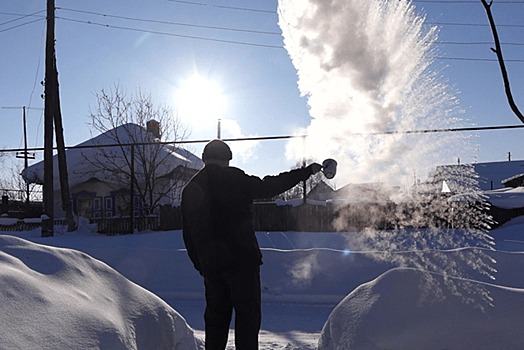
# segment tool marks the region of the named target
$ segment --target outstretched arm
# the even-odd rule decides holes
[[[322,167],[319,163],[313,163],[306,167],[281,173],[275,176],[266,176],[258,185],[254,194],[254,198],[260,199],[263,198],[271,198],[293,187],[301,181],[305,181],[312,175],[318,173]]]

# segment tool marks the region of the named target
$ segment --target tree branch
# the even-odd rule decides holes
[[[495,43],[495,49],[491,48],[491,49],[497,56],[501,70],[502,75],[504,83],[505,90],[508,102],[512,110],[520,120],[524,123],[524,115],[520,111],[516,105],[513,98],[511,91],[509,80],[506,69],[498,36],[491,10],[492,1],[488,4],[486,0],[481,0],[482,3],[486,11],[490,25],[492,30]]]

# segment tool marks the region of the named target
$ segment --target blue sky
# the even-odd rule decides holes
[[[157,104],[171,107],[192,132],[188,139],[208,139],[216,137],[217,119],[222,118],[222,137],[275,136],[305,133],[312,120],[307,97],[302,96],[298,84],[297,70],[284,46],[277,11],[277,1],[234,1],[212,0],[171,1],[165,0],[137,1],[70,1],[56,0],[56,50],[59,75],[61,105],[67,145],[75,145],[91,138],[88,115],[89,109],[96,106],[95,93],[119,85],[132,95],[139,89],[150,94]],[[413,1],[416,14],[426,15],[426,22],[439,26],[437,58],[432,66],[457,94],[463,114],[462,126],[516,125],[521,123],[510,109],[505,96],[499,67],[490,48],[493,41],[485,11],[480,1],[443,1]],[[0,57],[1,107],[31,106],[43,107],[41,82],[44,76],[45,21],[45,0],[4,0],[0,9],[0,43],[3,52]],[[524,1],[496,1],[492,8],[501,41],[504,55],[516,103],[524,111],[524,36]],[[462,163],[506,160],[510,151],[512,159],[524,159],[524,150],[521,145],[524,129],[467,133],[471,147],[463,147],[459,144],[445,146],[452,149],[442,163],[451,163],[460,158]],[[251,149],[246,149],[249,143],[234,143],[235,158],[233,164],[257,175],[273,174],[290,168],[299,159],[286,156],[287,141],[261,141]],[[0,108],[2,123],[0,148],[23,148],[22,110]],[[41,147],[43,143],[43,113],[38,110],[28,110],[28,147]],[[192,98],[185,95],[195,75],[202,79]],[[208,90],[222,97],[217,101],[205,96]],[[199,156],[203,145],[195,144],[189,147]],[[319,163],[330,154],[317,153]],[[36,15],[20,19],[20,15],[35,14]],[[282,6],[292,6],[285,0]],[[38,153],[36,162],[43,156]]]

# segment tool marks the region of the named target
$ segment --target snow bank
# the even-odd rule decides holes
[[[483,286],[493,297],[494,308],[483,302],[484,311],[452,295],[441,277],[434,275],[445,300],[432,302],[427,298],[421,302],[421,273],[414,270],[394,268],[394,264],[375,259],[366,251],[359,251],[353,244],[358,233],[256,232],[264,257],[264,264],[261,269],[263,310],[261,349],[313,349],[324,325],[320,350],[335,349],[382,349],[387,342],[390,349],[514,349],[524,342],[524,320],[522,267],[524,263],[524,217],[519,217],[490,232],[496,241],[496,250],[488,253],[496,263],[495,282],[487,276],[466,272],[477,281],[471,281],[472,286]],[[123,236],[106,236],[93,233],[87,227],[72,233],[58,230],[55,236],[42,238],[39,230],[14,232],[19,238],[0,235],[0,349],[20,348],[25,349],[39,349],[33,344],[41,344],[41,349],[115,349],[125,346],[129,349],[141,348],[145,339],[179,343],[179,349],[197,349],[192,332],[177,312],[184,316],[199,338],[203,337],[204,288],[202,278],[194,269],[184,248],[181,231],[144,232]],[[447,251],[419,251],[420,259],[444,263],[463,264],[465,260],[454,261],[452,257],[469,252],[465,248]],[[176,311],[138,285],[143,286],[169,303]],[[299,345],[297,338],[307,334],[310,338]],[[144,348],[161,349],[161,345],[153,344]],[[410,252],[398,252],[403,256],[412,257]],[[468,262],[479,263],[471,257]]]
[[[376,279],[357,288],[334,309],[323,329],[317,350],[350,349],[354,350],[391,349],[415,350],[468,349],[484,350],[493,349],[522,349],[523,339],[522,329],[524,325],[524,289],[504,287],[491,284],[483,284],[494,300],[494,306],[478,303],[466,303],[464,299],[451,294],[447,288],[443,288],[439,300],[423,299],[420,287],[423,273],[415,269],[395,268],[384,273]],[[443,285],[443,276],[432,275]]]
[[[0,349],[176,349],[185,350],[198,349],[199,345],[187,323],[177,312],[155,295],[128,280],[106,264],[78,251],[35,244],[17,237],[0,235],[0,330]]]
[[[500,208],[508,209],[523,208],[524,206],[524,187],[519,187],[515,188],[506,188],[484,192],[488,199],[491,204]]]

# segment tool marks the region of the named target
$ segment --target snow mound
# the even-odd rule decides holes
[[[494,301],[494,306],[464,303],[462,299],[451,294],[448,289],[444,288],[438,300],[422,300],[420,287],[424,272],[418,270],[403,268],[395,268],[383,274],[376,279],[360,286],[344,299],[332,312],[321,333],[318,350],[344,349],[359,350],[392,349],[420,349],[431,350],[454,349],[503,349],[507,350],[522,349],[524,338],[522,331],[524,324],[524,289],[503,287],[489,284],[484,284]],[[442,276],[434,275],[433,277],[444,283]]]
[[[128,280],[106,264],[78,251],[35,244],[17,237],[0,235],[0,323],[0,349],[158,349],[197,350],[201,345],[183,318],[160,298]]]

